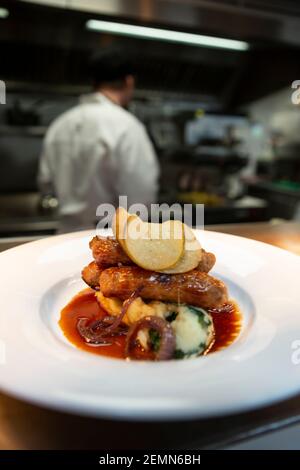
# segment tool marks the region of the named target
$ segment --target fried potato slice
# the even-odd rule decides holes
[[[115,213],[112,224],[112,228],[114,235],[122,247],[125,252],[126,252],[125,244],[124,241],[127,235],[127,226],[129,218],[133,219],[138,218],[136,215],[130,214],[122,207],[118,207]]]
[[[147,270],[151,270],[156,271],[168,268],[174,265],[179,260],[182,255],[184,247],[184,233],[183,224],[178,221],[168,221],[161,224],[144,222],[139,218],[135,216],[131,216],[127,221],[126,236],[124,240],[124,248],[127,254],[135,264]]]
[[[166,269],[160,270],[160,272],[168,274],[175,274],[184,273],[192,270],[196,268],[199,264],[202,258],[202,251],[201,246],[190,227],[184,224],[184,231],[185,239],[184,250],[182,255],[175,265],[171,267]]]

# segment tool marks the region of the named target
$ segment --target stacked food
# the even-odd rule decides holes
[[[138,349],[152,353],[146,357],[157,360],[193,357],[203,354],[208,351],[214,341],[214,328],[213,319],[207,310],[219,308],[228,301],[227,289],[223,282],[207,274],[215,264],[215,256],[202,249],[192,230],[187,226],[178,221],[170,221],[159,224],[144,223],[138,216],[129,214],[120,207],[116,213],[113,225],[114,237],[94,237],[90,243],[94,261],[82,270],[83,280],[94,290],[100,305],[107,315],[92,324],[85,317],[78,320],[77,330],[87,343],[97,345],[111,344],[112,338],[122,335],[126,335],[125,357],[142,357],[137,353]]]

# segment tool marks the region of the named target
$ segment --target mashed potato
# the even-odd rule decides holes
[[[212,317],[204,310],[200,308],[188,305],[184,305],[154,301],[147,303],[142,300],[139,296],[129,307],[123,321],[129,325],[137,321],[146,316],[157,316],[165,319],[170,322],[176,337],[176,351],[175,356],[179,358],[191,357],[203,354],[213,340],[214,336],[214,329]],[[121,314],[122,301],[116,298],[110,298],[104,297],[99,291],[96,295],[101,306],[110,314],[115,316]],[[145,330],[141,330],[138,334],[138,339],[143,347],[147,350],[149,342],[149,333]]]

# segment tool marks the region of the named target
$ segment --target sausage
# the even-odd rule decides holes
[[[95,236],[90,242],[89,245],[92,251],[92,254],[97,264],[104,266],[115,266],[119,264],[126,265],[132,265],[133,263],[124,251],[118,241],[112,238],[100,237]]]
[[[202,250],[202,256],[200,261],[196,269],[199,271],[207,273],[212,269],[215,264],[216,260],[216,258],[214,254],[209,252],[206,252],[203,248]]]
[[[127,299],[136,289],[140,289],[140,296],[147,300],[157,300],[169,302],[182,303],[207,308],[215,308],[221,306],[228,300],[227,289],[223,282],[214,278],[206,273],[201,272],[196,269],[187,273],[181,274],[162,274],[145,270],[135,266],[130,267],[113,267],[103,270],[100,276],[100,284],[103,295],[107,297],[117,297],[123,300]]]
[[[99,289],[99,279],[102,269],[98,266],[96,262],[91,262],[90,264],[83,269],[81,274],[82,276],[83,281],[89,286],[94,289]]]
[[[91,240],[89,245],[92,251],[93,256],[97,264],[101,266],[134,265],[133,261],[129,258],[122,248],[118,241],[112,238],[98,237],[96,236]],[[202,248],[202,257],[200,262],[197,268],[197,270],[204,272],[209,272],[215,264],[216,259],[214,254],[207,252]]]

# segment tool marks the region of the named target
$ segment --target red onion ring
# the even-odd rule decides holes
[[[127,335],[126,342],[126,346],[125,353],[127,357],[131,357],[131,351],[133,343],[140,329],[153,329],[157,331],[160,335],[160,345],[158,350],[155,355],[155,360],[168,360],[172,358],[174,354],[176,346],[176,340],[175,335],[171,326],[167,321],[159,317],[155,316],[147,316],[142,318],[133,324],[130,328]]]
[[[108,316],[96,321],[89,325],[88,324],[88,318],[79,318],[77,325],[77,329],[81,337],[89,344],[108,345],[113,344],[110,342],[105,340],[105,337],[126,334],[128,330],[127,326],[121,324],[124,317],[129,307],[132,303],[139,295],[141,288],[135,290],[131,295],[123,304],[121,312],[119,316],[115,317]]]
[[[107,334],[112,332],[119,326],[123,319],[129,307],[133,302],[139,295],[143,287],[139,287],[141,288],[136,289],[130,296],[123,304],[120,315],[116,317],[115,318],[114,322],[108,327],[106,329]]]
[[[109,345],[113,344],[105,339],[106,336],[118,336],[123,335],[127,333],[128,329],[126,325],[119,325],[115,328],[113,332],[107,333],[108,327],[107,325],[111,326],[115,319],[114,317],[106,317],[100,320],[97,320],[89,324],[89,318],[80,318],[77,323],[77,329],[80,335],[85,341],[87,343],[95,345]]]

